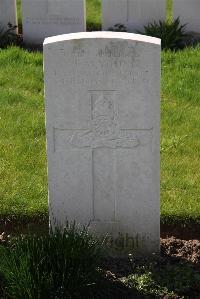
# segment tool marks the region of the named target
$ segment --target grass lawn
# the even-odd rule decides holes
[[[8,217],[19,217],[43,215],[47,215],[47,190],[45,138],[42,60],[42,53],[31,52],[16,48],[11,48],[7,50],[0,50],[0,130],[1,134],[0,143],[0,202],[1,208],[0,212],[1,218]],[[199,131],[200,125],[200,92],[199,88],[200,84],[200,46],[193,48],[189,48],[176,53],[170,52],[162,52],[162,99],[161,106],[162,112],[161,135],[161,216],[162,222],[187,221],[200,221],[200,135]],[[100,24],[100,0],[87,0],[87,21],[88,27],[99,28]]]
[[[0,174],[1,182],[0,189],[1,217],[19,216],[33,216],[47,213],[47,188],[45,142],[45,132],[43,86],[42,53],[30,53],[24,50],[16,48],[11,48],[7,50],[0,50],[0,110],[1,114],[0,123]],[[200,90],[196,87],[200,85],[200,47],[188,49],[176,53],[168,52],[162,54],[162,100],[161,104],[162,110],[161,139],[161,213],[162,221],[183,220],[191,219],[196,221],[200,219],[200,139],[199,133],[200,121],[199,117],[200,113]]]
[[[191,48],[175,53],[168,52],[163,53],[162,62],[162,94],[161,111],[162,115],[161,130],[161,211],[162,219],[166,220],[167,218],[182,219],[186,220],[190,218],[194,220],[200,219],[200,135],[199,131],[200,127],[200,92],[199,88],[200,84],[200,46],[193,49]]]
[[[43,97],[42,54],[32,54],[16,48],[6,50],[0,50],[0,125],[1,138],[0,139],[0,180],[1,178],[0,193],[1,215],[31,215],[47,212],[47,189],[46,170],[45,147],[44,110]]]

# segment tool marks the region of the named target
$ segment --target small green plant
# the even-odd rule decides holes
[[[125,25],[121,24],[115,24],[114,26],[109,28],[108,30],[110,31],[121,32],[127,32],[127,29]]]
[[[3,284],[6,295],[10,298],[25,299],[42,299],[47,298],[51,299],[72,298],[92,298],[91,294],[96,283],[100,276],[97,265],[101,257],[101,248],[98,242],[89,235],[86,229],[80,229],[74,226],[66,228],[63,233],[58,230],[45,236],[29,236],[20,238],[10,247],[1,249],[0,274],[3,278]]]
[[[156,37],[161,39],[162,49],[169,49],[174,50],[179,49],[183,47],[183,40],[186,36],[185,32],[186,24],[182,25],[179,18],[177,18],[172,22],[170,23],[166,21],[162,21],[150,23],[146,26],[144,26],[144,32],[138,32],[141,34]]]
[[[200,275],[193,265],[185,262],[179,262],[175,263],[175,259],[172,263],[168,260],[163,260],[160,264],[157,259],[153,262],[144,262],[140,265],[134,266],[134,273],[126,277],[121,278],[121,280],[125,285],[131,289],[135,289],[139,291],[148,298],[167,298],[196,298],[196,294],[199,294],[200,287]],[[192,297],[181,297],[188,294]]]
[[[5,29],[5,28],[0,29],[0,48],[5,48],[10,45],[16,45],[18,41],[18,37],[16,33],[16,30],[17,26],[14,26],[10,23],[8,23],[8,28]]]

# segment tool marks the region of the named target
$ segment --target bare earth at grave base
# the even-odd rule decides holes
[[[173,260],[175,262],[188,262],[194,265],[196,269],[200,271],[200,240],[185,240],[177,239],[173,237],[169,237],[171,238],[161,239],[161,254],[160,258],[165,260],[169,262]],[[133,269],[130,265],[129,261],[125,262],[124,260],[118,259],[108,259],[105,263],[105,270],[107,267],[111,271],[110,274],[114,275],[111,277],[120,278],[126,276],[133,273]],[[135,260],[136,261],[142,260],[138,256]]]
[[[96,298],[120,298],[124,299],[133,298],[161,298],[168,299],[195,298],[199,298],[200,294],[200,284],[197,279],[193,279],[195,274],[198,278],[200,283],[200,240],[185,240],[177,239],[174,237],[168,237],[170,238],[161,239],[161,254],[159,257],[153,256],[149,259],[131,256],[129,259],[106,258],[100,266],[100,268],[111,287],[109,294],[109,297],[105,296]],[[144,273],[144,277],[142,279],[154,277],[150,287],[143,283],[139,292],[136,277]],[[7,244],[8,242],[7,234],[0,234],[0,245]],[[0,285],[0,298],[4,299],[1,295],[1,282]],[[166,287],[166,295],[162,292]],[[158,289],[158,294],[155,294],[155,289]],[[170,290],[172,294],[168,295]],[[142,283],[141,278],[140,281]]]
[[[173,237],[170,237],[165,239],[161,239],[161,253],[160,257],[152,257],[152,260],[147,260],[137,257],[136,258],[132,257],[132,264],[129,260],[111,259],[106,260],[104,266],[103,264],[107,278],[115,282],[121,282],[129,287],[134,287],[137,283],[132,280],[132,276],[138,273],[141,273],[141,268],[145,269],[146,272],[152,272],[152,277],[154,277],[154,282],[157,282],[161,286],[173,289],[174,290],[178,291],[171,295],[161,295],[155,296],[155,294],[150,295],[146,289],[146,294],[143,295],[143,288],[141,293],[133,294],[132,291],[127,291],[127,295],[118,298],[170,298],[200,298],[200,281],[197,283],[192,281],[195,274],[200,275],[200,240],[185,240],[177,239]],[[188,271],[185,278],[182,279],[182,274]],[[191,277],[190,281],[187,280],[187,277]],[[143,286],[145,290],[144,284]],[[156,286],[152,286],[152,288]]]

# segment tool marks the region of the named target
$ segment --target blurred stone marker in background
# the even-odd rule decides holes
[[[11,24],[13,26],[17,26],[17,17],[16,4],[16,0],[0,0],[0,31],[5,31],[9,29],[8,23],[9,24]],[[14,31],[17,31],[17,27],[16,30]]]
[[[180,17],[180,20],[181,24],[185,24],[187,25],[186,28],[188,32],[199,33],[200,33],[200,1],[198,0],[173,0],[174,18]]]
[[[46,37],[62,34],[77,32],[86,30],[85,4],[85,0],[22,0],[23,32],[23,39],[26,44],[41,45]]]
[[[144,26],[155,21],[165,20],[166,16],[166,5],[165,0],[102,0],[102,30],[108,30],[117,24],[120,24],[125,26],[128,32],[132,32],[137,33],[138,31],[143,32],[144,30]]]

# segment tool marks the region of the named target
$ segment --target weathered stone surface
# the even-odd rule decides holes
[[[198,0],[189,0],[191,1],[185,0],[173,0],[174,10],[174,18],[180,17],[180,20],[182,24],[187,24],[187,28],[186,26],[187,31],[196,32],[196,33],[200,33],[200,1]]]
[[[125,26],[129,32],[133,32],[137,33],[139,31],[144,31],[144,26],[151,22],[155,21],[164,20],[166,16],[166,5],[165,0],[102,0],[102,26],[103,30],[107,30],[117,24],[121,24]]]
[[[23,34],[24,42],[28,44],[42,44],[45,38],[51,36],[62,34],[77,32],[86,30],[85,9],[85,0],[22,0],[23,27]]]
[[[50,222],[53,226],[55,221],[64,226],[66,219],[90,226],[91,230],[105,237],[111,253],[120,255],[132,251],[140,253],[147,253],[159,251],[159,228],[160,224],[159,195],[159,168],[160,62],[160,39],[127,33],[93,32],[73,34],[48,38],[44,41],[44,58],[47,142]]]
[[[16,6],[16,0],[0,0],[0,30],[8,30],[8,23],[12,24],[14,26],[18,25],[17,24]]]

